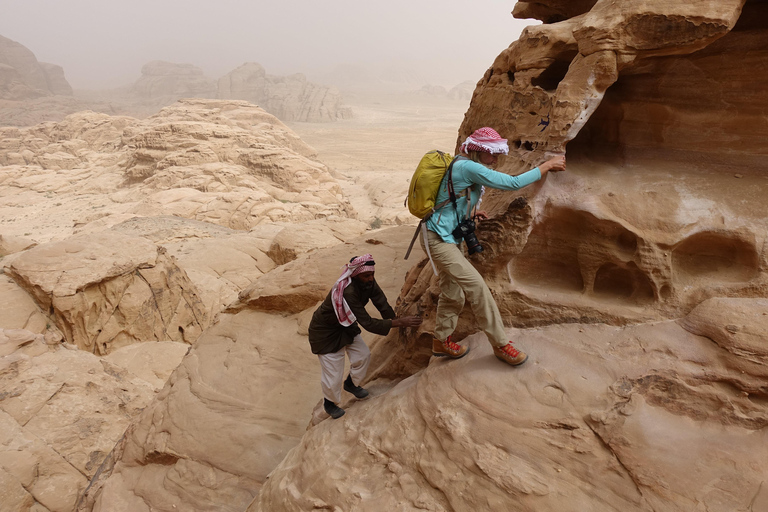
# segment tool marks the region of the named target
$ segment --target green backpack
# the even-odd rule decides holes
[[[421,219],[429,216],[434,210],[435,202],[442,180],[452,160],[452,155],[438,150],[432,150],[424,155],[418,165],[412,177],[406,202],[411,214]]]
[[[410,212],[421,220],[414,234],[404,258],[407,260],[412,250],[414,244],[420,233],[423,234],[426,252],[436,276],[438,273],[428,248],[426,222],[434,212],[451,202],[455,204],[456,196],[453,192],[450,172],[454,161],[466,158],[458,155],[454,160],[450,154],[437,150],[431,150],[423,156],[412,177],[406,202]],[[447,172],[450,198],[438,205],[435,204],[440,186]]]

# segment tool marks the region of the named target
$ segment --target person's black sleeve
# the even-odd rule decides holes
[[[356,294],[352,293],[348,294],[345,291],[345,298],[350,309],[355,316],[359,325],[365,330],[375,334],[382,335],[388,334],[392,326],[392,319],[377,319],[370,316]],[[392,310],[392,318],[394,318],[394,313]],[[384,293],[379,290],[382,296]],[[386,296],[384,300],[386,304]]]
[[[393,309],[389,304],[387,299],[384,293],[376,282],[374,282],[374,289],[372,293],[371,300],[374,305],[384,319],[393,319],[397,317]]]

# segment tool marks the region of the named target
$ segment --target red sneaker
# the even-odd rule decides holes
[[[468,347],[459,345],[451,340],[451,335],[445,341],[441,341],[436,338],[433,338],[433,344],[432,351],[434,356],[442,357],[446,356],[450,358],[457,359],[462,357],[468,353],[469,349]]]
[[[513,366],[521,365],[527,360],[528,356],[523,352],[515,349],[511,341],[506,346],[502,347],[493,347],[494,354],[499,359]]]

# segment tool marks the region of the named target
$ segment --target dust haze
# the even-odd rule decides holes
[[[217,79],[245,62],[258,62],[273,74],[305,73],[310,79],[332,86],[335,75],[381,71],[411,75],[417,87],[427,83],[449,87],[466,80],[477,80],[500,51],[516,39],[523,27],[539,22],[514,19],[510,13],[515,2],[480,0],[472,2],[404,1],[375,3],[340,0],[332,2],[297,1],[292,2],[164,1],[135,0],[130,2],[83,0],[56,2],[45,0],[3,0],[0,34],[23,44],[37,55],[38,60],[63,66],[67,79],[75,89],[103,89],[127,85],[138,79],[143,64],[155,60],[192,64],[203,69],[210,78]]]

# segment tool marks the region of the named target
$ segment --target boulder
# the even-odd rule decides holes
[[[171,340],[192,343],[209,324],[209,314],[203,308],[195,288],[186,275],[163,251],[146,239],[107,232],[87,236],[77,235],[64,241],[40,245],[16,257],[6,268],[6,273],[32,296],[42,310],[48,312],[69,343],[89,352],[104,355],[122,346],[138,342]]]

